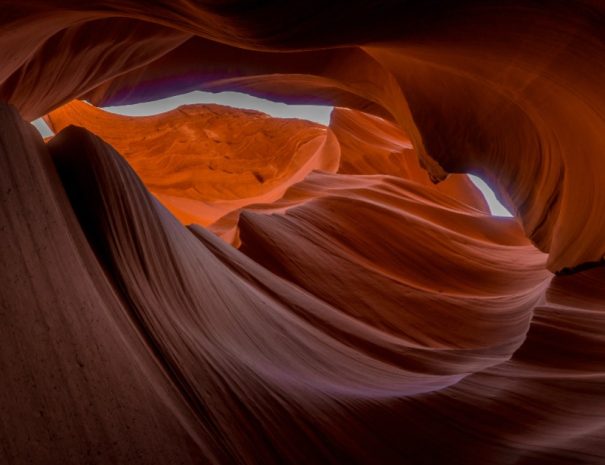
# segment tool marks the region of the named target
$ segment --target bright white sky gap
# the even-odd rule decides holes
[[[468,174],[468,176],[475,186],[481,191],[485,198],[488,204],[490,211],[493,216],[508,217],[512,217],[513,215],[506,208],[497,198],[493,191],[482,179],[477,176]]]
[[[162,113],[186,104],[211,103],[229,106],[236,108],[257,110],[278,118],[298,118],[317,122],[324,125],[329,124],[332,107],[328,106],[308,105],[290,105],[271,101],[238,92],[229,92],[213,93],[198,91],[188,93],[151,102],[122,106],[106,107],[105,110],[115,113],[132,116],[142,116]]]
[[[34,126],[42,136],[43,137],[48,137],[53,135],[53,133],[50,129],[46,123],[42,118],[39,118],[31,122]]]
[[[196,91],[151,102],[128,105],[108,107],[104,109],[113,113],[130,116],[147,116],[165,112],[186,104],[211,103],[246,109],[257,110],[278,118],[295,118],[309,120],[325,125],[329,124],[332,107],[328,106],[308,105],[290,105],[271,101],[241,93],[231,92],[214,93]],[[499,202],[494,193],[484,181],[477,176],[469,175],[471,180],[483,194],[489,206],[492,215],[497,216],[512,217],[511,213]],[[44,137],[51,136],[52,132],[41,118],[31,122]]]

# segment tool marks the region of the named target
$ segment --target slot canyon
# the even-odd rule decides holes
[[[264,0],[0,0],[0,465],[144,464],[349,465],[605,465],[605,2],[601,0]],[[326,122],[279,117],[242,106],[192,102],[144,115],[119,114],[111,108],[148,103],[200,91],[212,94],[232,92],[289,105],[314,105],[332,109]],[[484,180],[511,216],[497,216],[469,174]],[[50,130],[43,136],[32,123]]]

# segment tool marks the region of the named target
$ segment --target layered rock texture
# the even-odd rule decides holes
[[[531,2],[514,1],[408,2],[144,2],[136,0],[0,2],[0,242],[0,463],[15,464],[587,464],[605,463],[605,44],[605,9],[599,1]],[[189,105],[155,116],[126,118],[99,107],[153,100],[194,90],[237,90],[279,101],[335,104],[329,126],[215,105]],[[489,182],[515,218],[492,217],[482,195],[463,173],[477,173]],[[44,141],[27,121],[43,116],[57,135]]]

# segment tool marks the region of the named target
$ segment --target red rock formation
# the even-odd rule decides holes
[[[565,464],[605,463],[605,276],[601,262],[605,253],[605,190],[603,184],[605,137],[604,5],[593,0],[541,3],[528,1],[386,2],[190,2],[99,1],[85,4],[69,0],[0,2],[0,97],[16,108],[0,105],[0,367],[4,378],[0,394],[0,462],[12,464],[154,463]],[[77,97],[102,105],[150,100],[194,89],[238,90],[283,101],[336,103],[330,128],[215,107],[192,107],[149,118],[122,118],[79,102],[57,109]],[[479,194],[460,173],[475,172],[490,181],[517,219],[491,218]],[[49,120],[60,133],[46,144],[21,118],[30,120],[50,112]],[[206,210],[213,201],[221,204],[215,214]],[[217,170],[206,168],[218,156]]]
[[[546,9],[520,0],[505,3],[468,1],[435,9],[425,2],[413,2],[403,12],[399,1],[387,1],[380,9],[361,1],[351,3],[335,29],[332,21],[339,7],[298,1],[286,8],[264,5],[246,9],[239,5],[159,4],[150,9],[144,2],[132,0],[86,6],[57,1],[57,11],[30,1],[7,7],[3,22],[4,77],[0,95],[18,106],[26,117],[33,118],[70,99],[87,93],[96,103],[137,102],[192,89],[239,89],[276,98],[330,101],[392,118],[407,131],[421,160],[435,179],[442,179],[447,172],[479,171],[499,189],[504,202],[519,213],[528,236],[549,255],[549,269],[557,271],[601,260],[605,252],[603,215],[592,214],[603,209],[599,175],[603,128],[601,80],[605,70],[595,57],[603,56],[605,45],[599,39],[603,12],[598,1],[555,2]],[[570,114],[582,115],[577,125],[569,125]]]
[[[199,440],[203,430],[186,401],[160,366],[152,345],[137,328],[137,323],[119,289],[115,287],[90,247],[51,162],[48,151],[33,128],[22,122],[15,111],[2,106],[0,117],[3,133],[0,148],[1,205],[0,250],[3,284],[0,291],[2,313],[0,361],[3,375],[3,386],[0,390],[0,408],[3,413],[1,463],[87,463],[177,461],[195,463],[204,446]]]
[[[233,109],[216,105],[191,105],[154,117],[131,117],[112,114],[78,101],[74,101],[44,116],[47,122],[56,133],[71,124],[86,128],[101,137],[123,155],[150,191],[185,224],[209,225],[230,212],[251,204],[269,204],[281,198],[288,187],[301,180],[312,170],[359,174],[390,174],[417,182],[426,187],[439,190],[487,213],[488,207],[482,195],[466,176],[454,175],[440,184],[433,184],[419,164],[410,142],[403,132],[389,121],[357,111],[340,108],[334,110],[329,129],[304,121],[274,119],[255,111]]]
[[[71,124],[87,128],[110,144],[124,156],[151,192],[185,224],[194,223],[208,225],[229,212],[253,203],[269,203],[280,198],[287,187],[301,180],[312,170],[337,171],[340,153],[338,142],[328,128],[305,121],[277,119],[256,111],[234,109],[217,105],[189,105],[157,116],[147,117],[130,117],[111,114],[77,100],[50,113],[45,119],[56,132]]]
[[[397,126],[381,118],[350,109],[336,108],[332,113],[330,127],[334,132],[340,144],[341,150],[341,159],[339,172],[350,174],[387,174],[404,178],[438,190],[477,208],[482,211],[489,213],[489,209],[482,195],[466,176],[454,174],[442,182],[437,184],[431,182],[425,170],[420,166],[409,137]]]

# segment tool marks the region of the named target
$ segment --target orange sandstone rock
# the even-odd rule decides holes
[[[605,186],[604,6],[601,1],[386,1],[193,2],[0,0],[0,98],[15,108],[0,103],[0,372],[0,462],[11,464],[203,463],[222,464],[372,464],[591,465],[605,462],[605,274]],[[239,90],[285,102],[325,103],[338,106],[329,129],[309,122],[276,120],[258,113],[214,107],[189,107],[153,117],[126,119],[74,100],[87,99],[98,106],[146,101],[194,90]],[[516,219],[491,218],[475,188],[460,174],[471,172],[487,179]],[[45,144],[25,121],[46,115],[59,134]]]
[[[161,201],[185,224],[196,223],[207,225],[230,211],[252,203],[269,203],[278,199],[289,186],[301,180],[312,170],[337,171],[340,153],[339,144],[330,129],[307,121],[277,119],[256,111],[234,109],[217,105],[189,105],[160,115],[147,117],[131,117],[112,114],[79,101],[74,101],[46,115],[47,122],[57,132],[71,124],[84,127],[101,137],[122,154],[141,178],[149,190]]]

